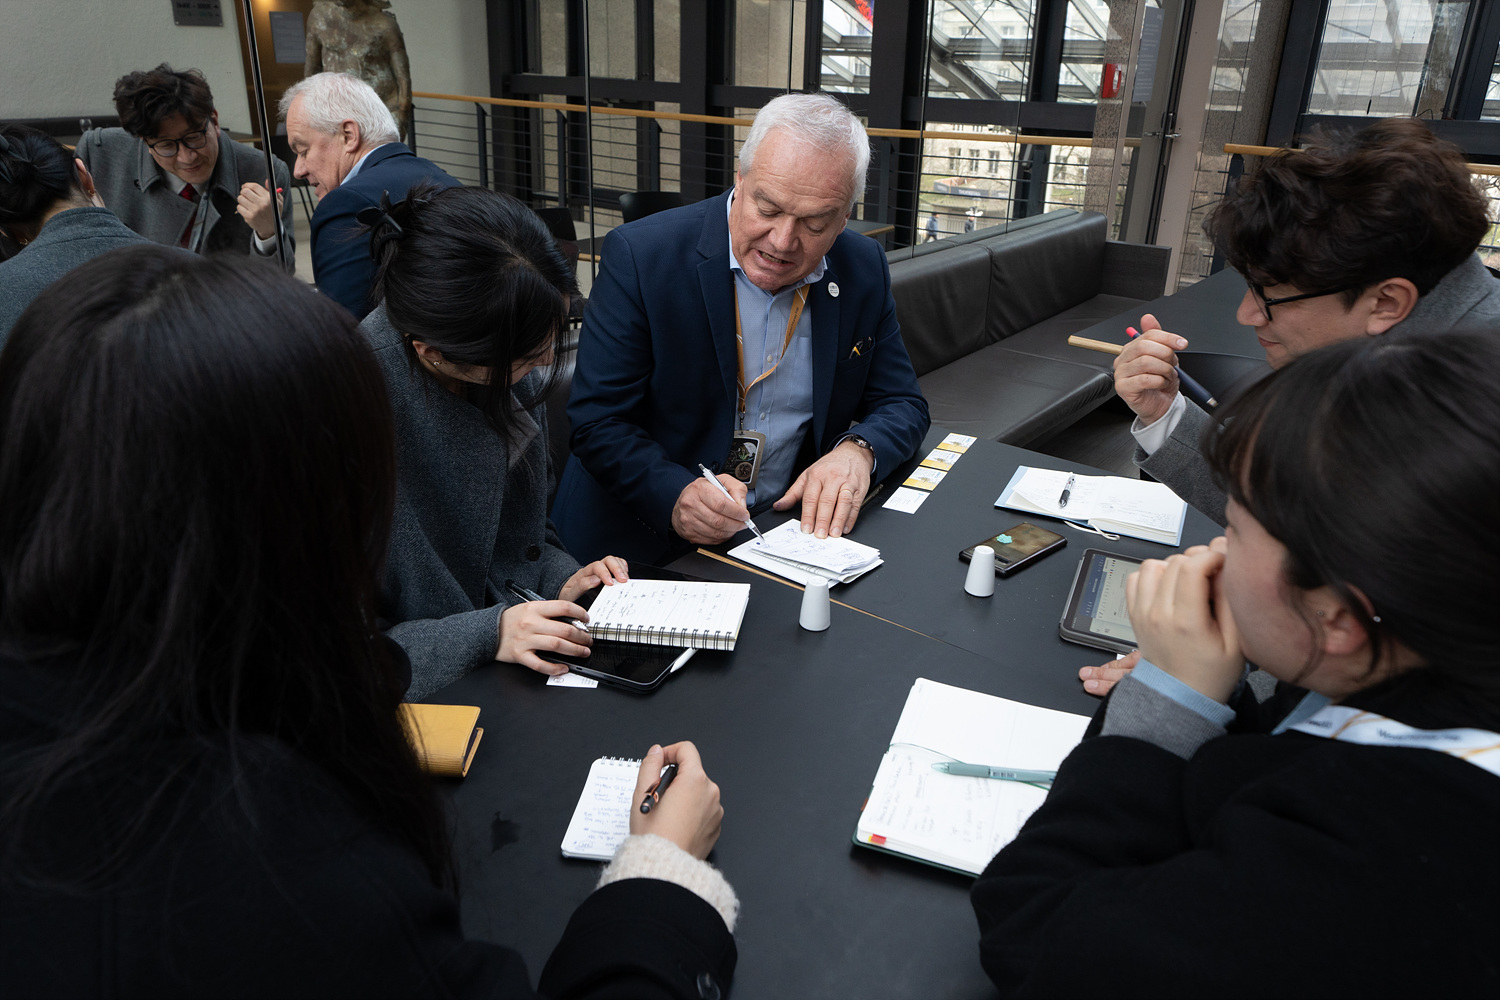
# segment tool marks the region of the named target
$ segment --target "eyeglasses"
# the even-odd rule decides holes
[[[190,150],[198,150],[204,148],[208,142],[208,130],[212,119],[205,119],[202,129],[186,133],[174,140],[162,140],[154,143],[147,142],[148,147],[157,155],[165,159],[171,159],[177,156],[181,147]]]
[[[1265,297],[1263,286],[1247,279],[1247,284],[1267,321],[1272,322],[1271,306],[1313,298],[1337,294],[1347,291],[1347,287],[1339,288],[1323,291],[1303,293],[1269,299]]]

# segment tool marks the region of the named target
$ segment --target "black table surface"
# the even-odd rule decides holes
[[[1113,655],[1061,640],[1057,631],[1067,593],[1084,550],[1093,547],[1138,558],[1162,558],[1181,549],[1126,536],[1113,541],[1059,520],[993,506],[1019,465],[1105,476],[1105,471],[995,442],[976,440],[914,514],[881,507],[919,461],[949,432],[935,427],[928,433],[918,457],[902,466],[860,516],[850,538],[880,549],[884,564],[851,583],[832,587],[832,598],[973,653],[1010,662],[1017,656],[1075,673],[1078,667],[1103,663]],[[1065,547],[997,581],[993,597],[977,599],[963,591],[968,565],[959,559],[960,551],[1023,521],[1065,535]],[[1182,534],[1182,546],[1204,543],[1223,532],[1208,518],[1189,506]],[[763,531],[780,523],[787,514],[762,515],[757,522]],[[721,551],[750,537],[745,531]]]
[[[912,684],[919,676],[1040,705],[1089,715],[1097,703],[1082,692],[1071,668],[1007,643],[995,659],[978,656],[849,609],[833,606],[831,628],[818,634],[799,629],[800,592],[692,554],[676,564],[680,569],[752,583],[750,602],[735,652],[699,652],[686,668],[651,695],[546,687],[541,676],[511,664],[483,668],[434,696],[433,701],[479,705],[485,734],[468,777],[446,786],[454,811],[466,933],[519,948],[536,976],[573,910],[595,885],[599,864],[561,858],[558,848],[593,759],[603,755],[641,756],[652,743],[693,739],[721,792],[726,813],[722,836],[712,856],[741,896],[736,997],[982,997],[994,994],[977,961],[977,928],[967,896],[972,879],[853,845],[851,838],[866,795]]]

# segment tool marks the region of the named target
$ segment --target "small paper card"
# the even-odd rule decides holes
[[[924,467],[934,468],[946,471],[950,470],[960,456],[961,453],[935,448],[919,463]]]
[[[941,470],[921,467],[917,467],[902,485],[930,491],[940,483],[947,473]]]
[[[600,686],[597,680],[569,671],[561,674],[549,676],[546,682],[547,686],[590,689]]]
[[[902,487],[894,490],[891,497],[883,504],[884,508],[903,512],[914,513],[927,498],[930,494],[920,490],[910,489]]]
[[[962,454],[967,451],[970,446],[977,441],[977,437],[959,434],[949,434],[943,441],[938,443],[937,448]]]

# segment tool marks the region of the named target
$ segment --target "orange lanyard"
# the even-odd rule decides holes
[[[737,381],[740,422],[742,427],[749,390],[767,378],[776,370],[783,359],[793,337],[808,296],[808,285],[804,285],[797,290],[794,303],[791,310],[781,354],[770,368],[746,386],[743,335],[737,288],[735,290],[735,313],[738,356],[738,376]]]

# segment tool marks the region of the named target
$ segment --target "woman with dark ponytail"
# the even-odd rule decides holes
[[[552,386],[549,368],[577,286],[574,272],[540,219],[515,198],[481,188],[418,187],[396,206],[367,209],[359,217],[371,228],[378,306],[361,324],[386,379],[397,426],[398,486],[390,555],[381,605],[382,624],[413,660],[411,697],[420,699],[487,661],[514,662],[549,675],[565,672],[567,666],[540,658],[542,651],[588,656],[588,634],[565,620],[588,618],[575,599],[593,587],[627,580],[627,563],[613,555],[582,568],[560,543],[547,513],[550,478],[545,399]],[[507,587],[507,580],[549,599],[527,603]]]
[[[0,346],[19,316],[42,289],[79,264],[117,247],[146,242],[103,206],[87,168],[56,140],[36,130],[16,124],[0,124]]]
[[[394,432],[381,374],[345,309],[293,278],[236,255],[204,258],[153,245],[120,249],[86,264],[40,295],[0,356],[0,888],[0,991],[7,997],[535,997],[520,955],[496,944],[463,938],[444,812],[398,721],[406,658],[375,629],[376,603],[395,490]],[[637,777],[637,799],[670,761],[680,766],[670,794],[648,816],[632,811],[631,833],[570,922],[539,986],[550,997],[702,997],[726,989],[735,961],[733,888],[704,859],[718,838],[723,809],[691,743],[650,747]]]

